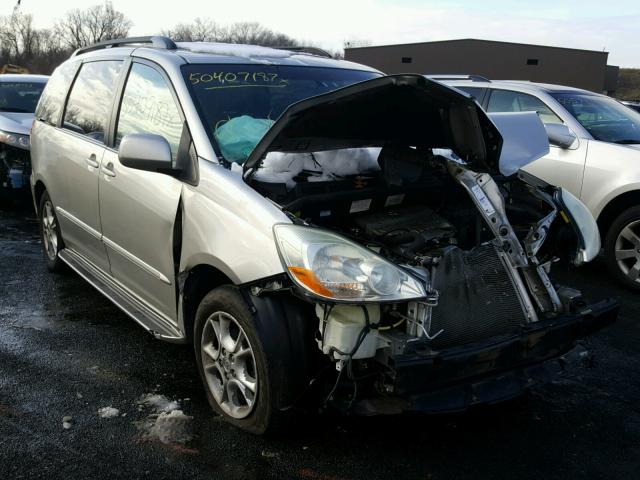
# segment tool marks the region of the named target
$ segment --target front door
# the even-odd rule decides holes
[[[167,174],[143,171],[123,166],[119,161],[117,151],[123,136],[133,133],[151,133],[161,135],[169,142],[175,161],[183,126],[183,120],[166,77],[158,70],[150,65],[133,62],[123,92],[116,128],[113,148],[106,151],[101,166],[99,195],[104,243],[108,253],[112,274],[120,283],[164,315],[175,321],[177,317],[177,306],[175,270],[173,251],[173,232],[182,190],[182,182]]]

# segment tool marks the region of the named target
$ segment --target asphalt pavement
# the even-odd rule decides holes
[[[633,479],[640,477],[640,293],[629,292],[610,281],[600,260],[585,267],[557,272],[555,277],[586,292],[594,299],[616,296],[623,306],[617,323],[591,337],[561,362],[564,371],[549,384],[537,387],[519,399],[458,414],[434,416],[412,415],[361,418],[326,415],[303,418],[283,436],[275,438],[256,437],[236,430],[212,414],[201,387],[190,347],[158,342],[73,272],[59,275],[47,273],[42,257],[36,221],[30,209],[0,210],[0,479],[141,478],[186,478],[237,479],[292,478],[313,480],[382,479]]]

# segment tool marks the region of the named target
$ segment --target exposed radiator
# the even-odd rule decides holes
[[[435,279],[435,287],[440,293],[438,305],[433,309],[430,334],[443,330],[431,343],[434,349],[466,344],[497,336],[510,334],[526,323],[526,316],[510,276],[493,245],[483,245],[470,251],[464,251],[456,247],[449,249],[441,259]]]

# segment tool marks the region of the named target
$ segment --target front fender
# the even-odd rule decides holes
[[[185,186],[183,193],[184,214],[179,272],[187,271],[199,264],[208,264],[221,271],[237,285],[276,275],[284,271],[277,250],[272,230],[274,224],[291,222],[279,209],[246,184],[238,174],[206,161],[200,161],[200,180],[197,186]]]

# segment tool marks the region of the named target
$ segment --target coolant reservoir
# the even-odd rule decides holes
[[[347,359],[354,349],[361,334],[366,324],[365,314],[362,306],[338,305],[334,306],[325,322],[323,321],[325,313],[324,306],[316,305],[316,312],[320,320],[320,332],[324,332],[323,341],[319,341],[319,346],[325,354],[331,354],[334,359]],[[378,346],[378,336],[376,331],[369,331],[358,348],[353,354],[353,359],[370,358],[374,356]],[[377,325],[380,320],[380,307],[376,305],[367,305],[366,307],[371,325]]]

